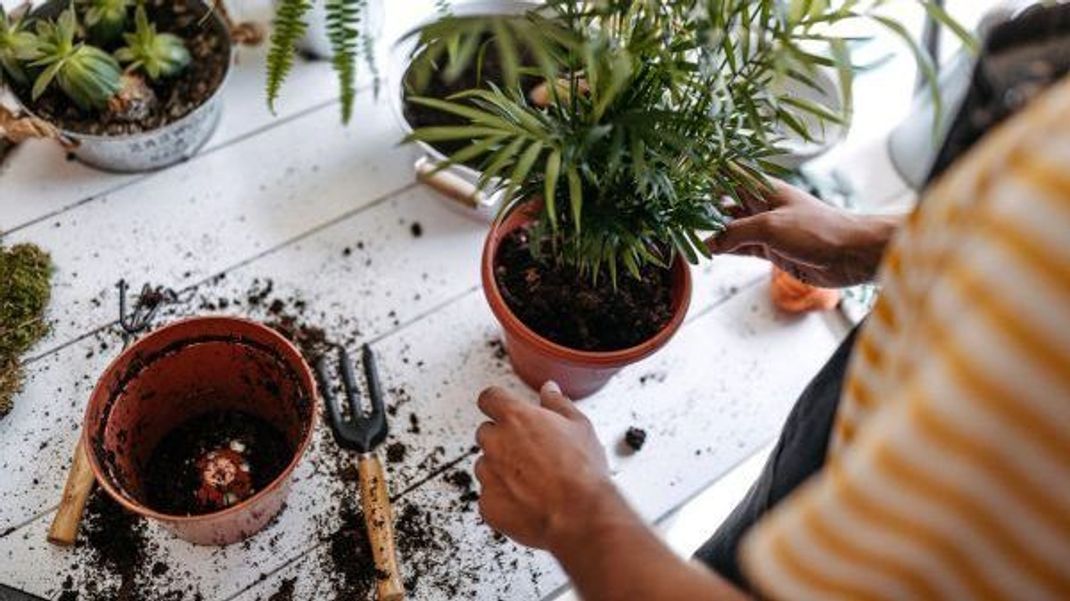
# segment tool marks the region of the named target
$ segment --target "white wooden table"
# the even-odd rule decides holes
[[[543,599],[566,585],[568,580],[550,557],[494,538],[472,507],[459,509],[457,488],[445,480],[446,466],[471,470],[473,431],[481,420],[474,401],[478,389],[493,383],[530,395],[497,353],[498,329],[478,287],[478,258],[486,227],[448,210],[435,194],[413,182],[413,148],[397,146],[402,133],[385,99],[362,93],[351,126],[339,126],[334,76],[326,63],[298,63],[275,117],[265,110],[262,92],[264,49],[242,49],[227,89],[223,121],[208,146],[189,162],[150,175],[108,175],[69,161],[51,144],[31,143],[17,150],[0,173],[0,226],[5,244],[31,240],[50,251],[57,267],[51,309],[52,332],[27,357],[28,382],[12,413],[0,422],[0,582],[54,598],[68,575],[85,580],[86,549],[60,550],[45,543],[45,533],[58,500],[91,386],[120,347],[114,286],[119,279],[182,288],[195,286],[196,301],[167,307],[156,323],[206,311],[266,318],[264,309],[233,305],[208,311],[203,300],[243,298],[248,290],[272,279],[275,297],[302,299],[307,305],[301,321],[320,326],[352,348],[366,341],[375,345],[394,414],[391,438],[407,445],[406,459],[388,468],[399,511],[411,503],[428,512],[449,546],[435,557],[401,558],[407,575],[425,570],[411,598]],[[581,403],[610,454],[618,484],[647,520],[657,521],[774,437],[794,399],[845,331],[828,316],[786,317],[775,313],[768,299],[768,265],[751,259],[719,258],[695,269],[695,293],[686,326],[661,353],[624,371],[603,392]],[[220,548],[192,546],[149,524],[152,558],[171,567],[155,593],[181,589],[186,598],[264,600],[293,578],[296,599],[329,598],[324,537],[338,524],[338,504],[349,487],[328,468],[339,452],[323,427],[300,468],[288,506],[276,522],[246,543]],[[414,2],[410,12],[389,5],[384,39],[391,38],[428,9]],[[626,428],[644,427],[650,435],[641,453],[623,457],[614,451]],[[252,3],[244,13],[263,17],[267,7]],[[409,427],[410,413],[419,416],[419,434]],[[422,236],[413,236],[412,223],[421,223]]]

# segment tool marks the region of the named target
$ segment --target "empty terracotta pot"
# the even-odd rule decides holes
[[[236,542],[262,529],[281,509],[290,487],[292,473],[311,440],[316,416],[316,390],[313,375],[297,349],[278,333],[252,321],[226,317],[202,317],[180,321],[154,331],[130,346],[110,364],[94,389],[85,416],[83,434],[90,465],[99,485],[127,510],[158,521],[180,537],[194,543],[221,545]],[[236,411],[259,418],[274,428],[294,454],[275,479],[243,500],[218,511],[193,515],[169,515],[153,509],[147,502],[145,469],[159,442],[179,425],[216,411]]]
[[[688,263],[678,256],[673,264],[672,317],[662,330],[641,344],[621,350],[606,352],[580,351],[560,345],[541,336],[526,326],[509,308],[499,290],[494,274],[497,251],[503,239],[510,233],[531,223],[534,219],[536,203],[529,203],[515,209],[494,224],[485,242],[481,266],[483,290],[494,315],[500,323],[504,334],[504,344],[514,370],[523,381],[534,389],[539,389],[546,380],[554,380],[570,398],[579,399],[597,392],[621,369],[654,353],[668,342],[682,324],[690,302],[692,285]]]

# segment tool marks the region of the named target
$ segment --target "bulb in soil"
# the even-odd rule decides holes
[[[197,499],[205,508],[216,509],[230,506],[251,496],[253,492],[253,487],[249,464],[241,453],[232,447],[237,446],[245,447],[240,443],[234,445],[232,440],[230,447],[209,452],[200,458],[197,463],[198,470],[201,476],[201,485],[196,494]]]

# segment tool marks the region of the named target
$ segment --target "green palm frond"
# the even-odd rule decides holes
[[[297,44],[307,29],[306,15],[311,7],[311,0],[280,0],[276,10],[267,61],[267,81],[266,86],[268,106],[273,112],[282,86],[293,67],[297,50]]]

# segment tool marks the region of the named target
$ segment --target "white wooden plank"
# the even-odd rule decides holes
[[[412,148],[398,146],[399,132],[385,105],[365,98],[356,109],[369,118],[362,128],[338,128],[336,106],[326,106],[277,128],[163,172],[104,197],[80,210],[66,212],[53,221],[41,222],[5,237],[5,243],[33,241],[51,252],[56,266],[50,315],[54,330],[30,353],[30,357],[116,319],[113,305],[104,302],[120,277],[132,282],[146,281],[178,288],[206,278],[371,202],[411,182]]]
[[[604,443],[612,448],[627,425],[640,424],[652,432],[648,446],[635,457],[616,459],[617,478],[647,516],[662,514],[767,439],[818,362],[828,353],[834,341],[821,319],[783,320],[771,314],[764,285],[749,287],[729,302],[695,320],[659,355],[626,371],[601,394],[583,402],[582,408],[591,416]],[[392,472],[392,488],[399,491],[425,473],[418,461],[442,445],[444,458],[463,457],[480,418],[472,400],[478,388],[493,382],[524,390],[487,342],[497,337],[496,327],[478,291],[381,341],[377,346],[387,387],[405,389],[407,401],[398,409],[393,435],[409,446],[409,458]],[[321,524],[329,524],[343,484],[305,463],[289,506],[279,523],[247,545],[215,550],[193,547],[154,531],[155,557],[173,566],[185,566],[207,599],[223,598],[258,580],[258,576],[316,546],[323,535]],[[546,593],[564,581],[560,574],[546,568],[546,559],[522,562],[524,569],[494,568],[498,549],[485,544],[486,533],[467,522],[454,535],[460,551],[449,560],[486,568],[470,591],[479,598],[493,598],[506,588]],[[48,515],[0,541],[0,556],[10,560],[0,565],[0,579],[44,593],[55,588],[81,555],[54,552],[42,541]],[[421,433],[417,436],[403,428],[410,410],[420,415]],[[56,577],[42,580],[40,566]],[[329,443],[321,443],[315,453],[322,454]],[[427,598],[445,598],[432,589]],[[533,583],[531,569],[540,573]]]
[[[9,230],[39,219],[48,219],[82,204],[92,203],[95,197],[146,178],[153,174],[121,174],[104,172],[67,159],[65,150],[51,141],[29,141],[13,151],[0,170],[0,230]],[[230,76],[224,89],[224,110],[219,126],[200,153],[205,154],[264,129],[280,125],[289,119],[334,100],[337,96],[335,77],[327,62],[299,60],[287,85],[286,93],[279,102],[277,116],[270,113],[264,101],[264,61],[267,48],[239,48]]]

